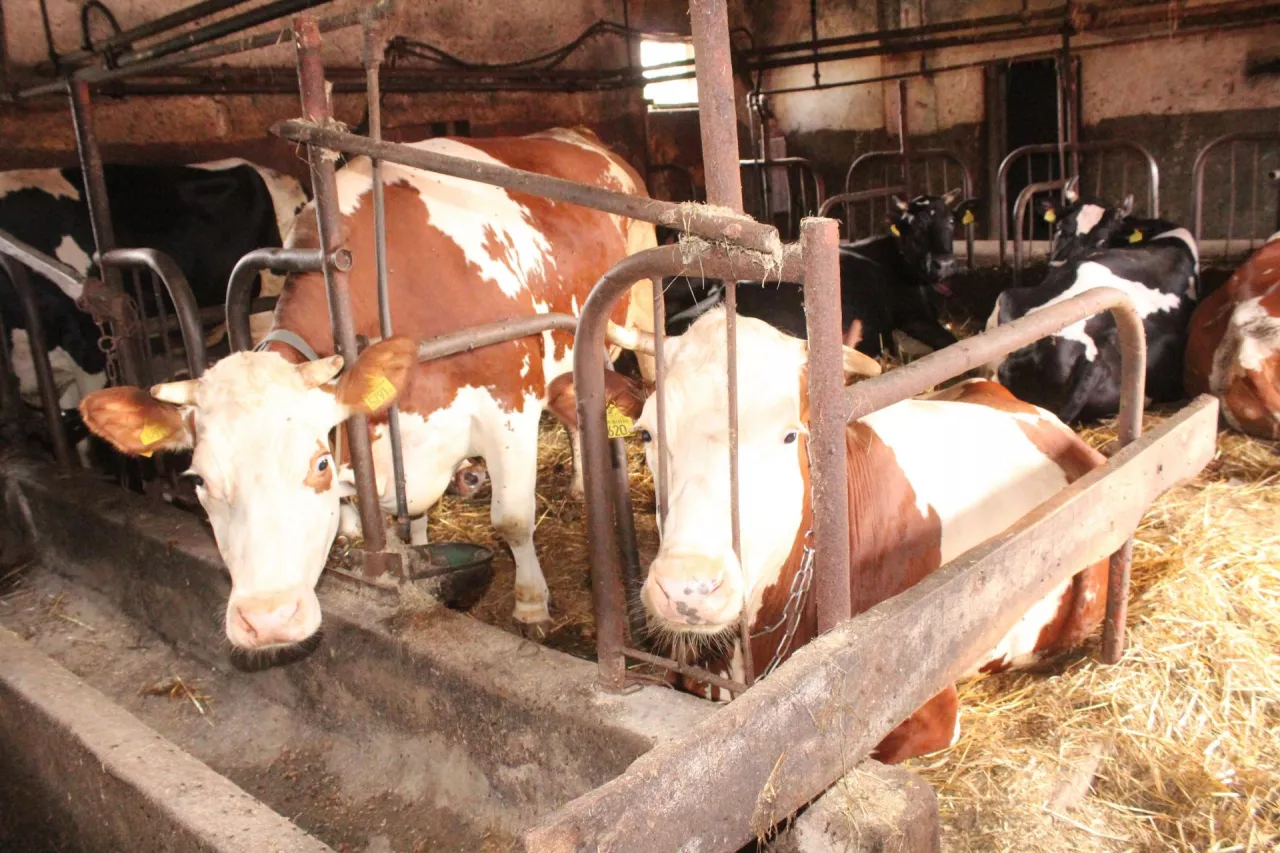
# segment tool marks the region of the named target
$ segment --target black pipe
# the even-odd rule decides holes
[[[177,36],[140,50],[124,54],[117,58],[116,65],[123,68],[148,60],[165,56],[230,35],[236,34],[255,26],[313,7],[327,4],[333,0],[275,0],[270,3]]]
[[[93,48],[79,50],[60,57],[60,64],[81,64],[96,57],[109,56],[114,52],[135,42],[176,28],[196,20],[245,3],[248,0],[203,0],[203,1],[140,25],[117,33]]]

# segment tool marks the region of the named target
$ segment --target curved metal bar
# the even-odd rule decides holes
[[[49,359],[49,349],[27,268],[12,257],[0,255],[0,263],[14,287],[24,318],[37,385],[56,460],[62,468],[72,471],[76,466],[62,419],[57,391]],[[0,343],[7,350],[8,340]]]
[[[825,217],[829,214],[830,210],[837,205],[845,205],[892,196],[901,193],[905,193],[909,190],[904,184],[886,187],[843,193],[828,197],[820,206],[818,216]]]
[[[1026,209],[1034,195],[1047,191],[1062,188],[1066,182],[1060,178],[1055,180],[1033,183],[1029,184],[1021,190],[1015,202],[1014,219],[1014,262],[1012,283],[1015,288],[1020,285],[1020,276],[1023,264],[1023,239],[1022,226],[1026,213]]]
[[[293,273],[321,271],[323,264],[322,252],[317,249],[297,249],[265,248],[252,251],[242,257],[233,270],[229,280],[225,305],[225,320],[227,327],[231,353],[247,350],[253,347],[249,323],[250,301],[253,285],[261,271],[268,269],[276,272]]]
[[[71,299],[79,300],[83,293],[86,278],[71,267],[41,252],[15,237],[6,231],[0,229],[0,254],[13,259],[53,283]]]
[[[184,274],[173,259],[154,249],[133,248],[129,249],[113,249],[103,254],[101,260],[103,266],[126,267],[143,267],[154,273],[164,285],[173,304],[183,339],[187,363],[191,378],[195,379],[201,376],[207,364],[207,358],[199,311],[195,298]]]
[[[1199,242],[1202,238],[1203,218],[1203,186],[1205,169],[1209,156],[1219,147],[1237,142],[1280,142],[1280,133],[1272,132],[1240,132],[1220,136],[1204,146],[1198,153],[1193,166],[1193,192],[1192,203],[1195,239]],[[1275,170],[1268,175],[1275,180],[1280,170]],[[1276,214],[1280,218],[1280,211]]]
[[[1043,143],[1022,146],[1011,151],[999,165],[996,180],[999,210],[998,222],[999,226],[998,243],[999,262],[1002,267],[1005,263],[1009,224],[1007,211],[1008,203],[1007,174],[1017,160],[1032,154],[1069,152],[1075,155],[1097,151],[1120,150],[1124,149],[1135,151],[1147,161],[1149,182],[1148,199],[1152,217],[1158,218],[1160,209],[1159,186],[1159,169],[1155,158],[1145,146],[1133,141],[1116,139],[1068,143]]]
[[[672,245],[642,250],[618,262],[598,281],[582,308],[574,354],[574,380],[577,397],[594,610],[596,614],[599,682],[604,689],[621,692],[625,685],[625,596],[613,526],[613,505],[610,499],[610,456],[605,419],[605,349],[607,325],[616,301],[641,279],[660,280],[692,268],[707,277],[731,281],[773,279],[804,280],[800,252],[792,246],[784,247],[780,266],[776,256],[720,246],[709,246],[687,265],[681,247]]]

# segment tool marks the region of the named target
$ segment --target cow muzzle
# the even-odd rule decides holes
[[[251,595],[233,595],[228,604],[226,619],[226,634],[233,646],[245,650],[260,650],[297,645],[310,638],[320,628],[321,614],[319,604],[313,590],[293,590]]]
[[[660,554],[651,565],[648,577],[642,591],[642,600],[647,610],[661,622],[673,629],[706,632],[719,631],[738,618],[741,608],[741,594],[735,574],[725,560],[707,555],[687,554]]]

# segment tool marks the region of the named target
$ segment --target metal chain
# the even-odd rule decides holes
[[[803,618],[803,603],[811,585],[815,552],[811,544],[813,532],[810,528],[805,534],[800,567],[793,577],[790,591],[781,616],[778,621],[766,629],[750,635],[752,639],[767,635],[790,623],[768,665],[759,678],[767,677],[785,659]]]

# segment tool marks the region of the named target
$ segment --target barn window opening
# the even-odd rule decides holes
[[[689,42],[677,41],[642,40],[640,44],[640,57],[644,78],[655,81],[645,85],[642,96],[657,108],[684,107],[698,104],[697,84],[694,78],[671,80],[662,79],[692,71],[692,66],[669,68],[655,67],[694,59],[693,45]]]

